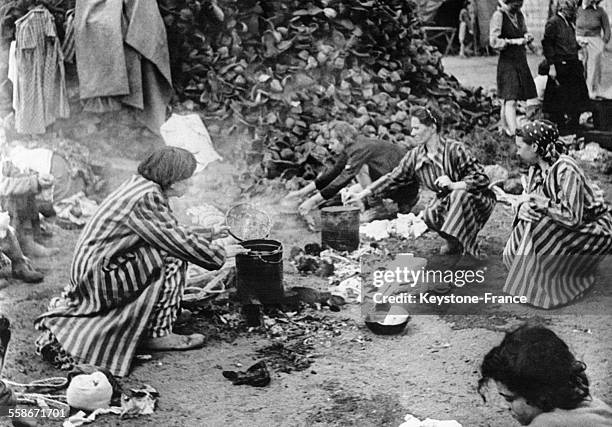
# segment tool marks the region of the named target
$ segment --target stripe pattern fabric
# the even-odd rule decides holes
[[[492,212],[496,202],[494,194],[488,189],[489,179],[481,166],[461,142],[448,140],[444,142],[442,150],[436,153],[428,153],[425,144],[421,145],[408,152],[399,164],[375,190],[375,194],[383,194],[389,187],[416,179],[419,184],[432,191],[436,192],[437,196],[425,210],[424,219],[428,227],[440,233],[443,237],[452,236],[461,243],[466,253],[475,256],[480,256],[477,240],[477,234],[482,229]],[[466,182],[466,190],[441,191],[434,182],[443,175],[447,175],[453,182]]]
[[[219,269],[225,261],[225,251],[189,227],[179,225],[170,208],[167,198],[158,185],[137,175],[121,186],[104,201],[82,232],[76,246],[70,273],[70,282],[60,297],[55,299],[48,312],[40,316],[34,323],[39,330],[51,331],[64,350],[78,361],[109,369],[115,376],[127,375],[139,341],[145,336],[158,337],[169,333],[177,314],[184,285],[187,262],[191,262],[207,269]]]
[[[510,271],[503,290],[508,294],[526,297],[528,304],[547,309],[565,305],[582,296],[594,284],[597,265],[612,252],[612,216],[608,210],[602,193],[597,186],[588,180],[584,173],[571,157],[562,155],[551,167],[546,174],[542,174],[539,168],[531,167],[527,182],[527,192],[550,198],[550,207],[547,214],[538,222],[529,222],[516,218],[511,235],[504,250],[503,261]]]

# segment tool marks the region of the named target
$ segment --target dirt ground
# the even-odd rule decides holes
[[[182,353],[157,353],[148,361],[138,362],[130,377],[120,380],[125,387],[148,383],[161,393],[158,409],[153,415],[120,422],[115,416],[105,416],[96,425],[218,426],[223,425],[291,426],[322,425],[399,425],[408,412],[422,418],[455,419],[465,426],[488,426],[501,427],[515,425],[500,401],[491,393],[492,401],[485,404],[475,390],[479,365],[485,353],[500,341],[505,331],[529,319],[545,323],[558,333],[587,365],[593,395],[612,403],[612,376],[609,356],[612,352],[612,315],[611,263],[605,263],[599,272],[597,285],[582,301],[561,310],[545,311],[522,306],[488,305],[477,315],[413,315],[403,335],[386,337],[374,335],[364,326],[359,305],[346,305],[337,313],[324,309],[321,313],[348,325],[331,338],[315,339],[316,360],[307,370],[288,373],[274,372],[271,384],[263,388],[233,385],[220,374],[222,369],[245,369],[257,359],[256,350],[269,343],[269,339],[257,332],[242,331],[233,342],[213,339],[203,349]],[[36,261],[47,275],[42,285],[28,285],[9,279],[0,290],[0,310],[12,319],[13,333],[3,376],[14,381],[25,381],[64,374],[43,362],[34,353],[35,332],[32,326],[34,318],[44,310],[49,298],[58,294],[68,281],[68,270],[78,231],[60,230],[53,239],[53,244],[64,249],[55,259]],[[501,260],[501,253],[511,227],[512,218],[507,209],[498,205],[481,235],[484,246],[490,256],[489,261],[474,267],[486,269],[485,282],[476,291],[489,290],[500,295],[506,273]],[[211,166],[186,198],[175,205],[178,215],[186,219],[184,210],[195,203],[210,203],[226,207],[239,198],[239,190],[232,188],[231,175],[237,170],[235,165],[222,163]],[[255,200],[274,214],[273,238],[283,243],[286,258],[291,247],[319,241],[321,236],[309,231],[296,216],[280,212],[272,198]],[[428,259],[431,265],[446,265],[450,260],[435,255],[442,241],[430,232],[417,240],[389,243],[399,252],[410,252]],[[285,286],[324,287],[324,279],[300,276],[287,260],[284,265]],[[113,169],[108,173],[112,187],[133,171],[135,160],[110,158]],[[479,68],[479,75],[494,75],[495,62],[487,58],[460,60],[471,63],[468,68],[457,67],[458,78],[467,69]],[[605,188],[608,200],[612,200],[612,182],[605,176],[593,175]],[[41,421],[41,425],[60,425],[57,421]],[[454,72],[449,60],[447,71]]]

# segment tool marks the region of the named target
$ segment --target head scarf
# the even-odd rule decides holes
[[[522,138],[525,143],[536,145],[536,153],[544,160],[551,165],[556,162],[560,155],[567,152],[565,145],[559,139],[559,133],[556,125],[548,120],[538,120],[525,124],[521,130]]]

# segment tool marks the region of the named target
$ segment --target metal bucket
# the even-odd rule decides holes
[[[253,298],[265,305],[272,305],[281,304],[284,298],[283,277],[283,250],[282,243],[273,240],[256,239],[258,240],[249,240],[239,243],[244,247],[251,250],[249,253],[236,255],[236,271],[238,295],[244,303],[251,303]]]
[[[360,240],[359,235],[360,210],[358,207],[346,206],[335,206],[321,209],[321,239],[322,245],[326,245],[338,251],[353,251],[358,249]]]

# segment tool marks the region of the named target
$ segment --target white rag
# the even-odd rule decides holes
[[[222,160],[221,156],[214,149],[211,138],[206,128],[199,115],[195,114],[183,115],[173,114],[160,128],[161,135],[166,145],[178,147],[188,150],[196,157],[197,162],[196,173],[201,172],[208,164],[218,160]]]
[[[398,427],[462,427],[461,424],[454,420],[437,420],[428,418],[422,421],[410,414],[405,416],[405,421]]]

